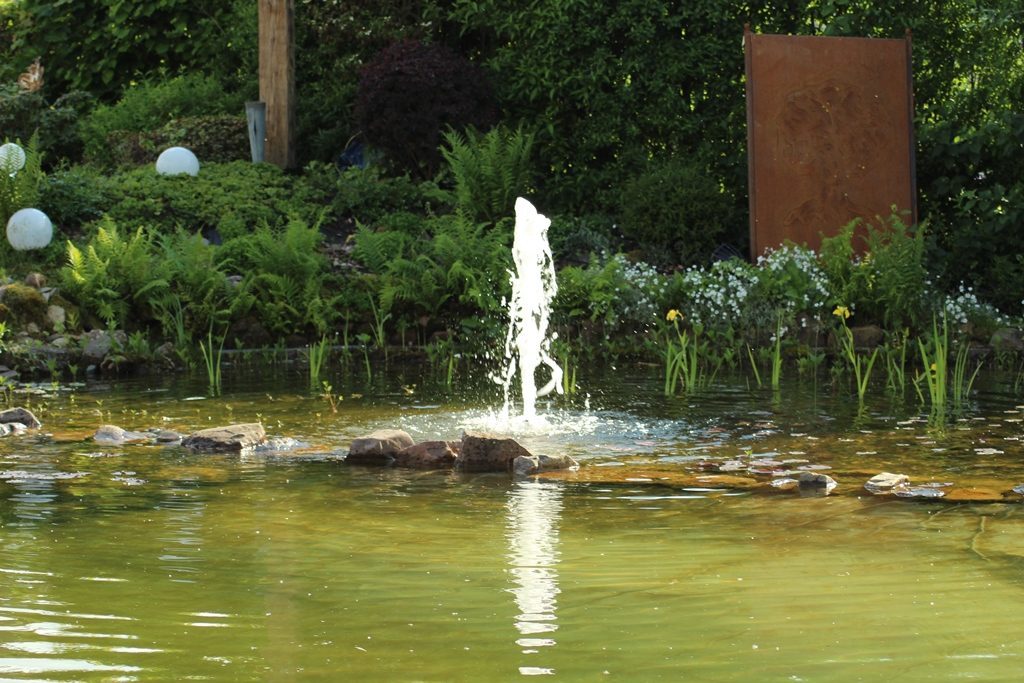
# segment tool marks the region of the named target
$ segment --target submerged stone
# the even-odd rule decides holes
[[[883,472],[872,477],[865,483],[864,488],[873,494],[878,495],[891,493],[894,487],[902,485],[909,484],[909,476],[902,474],[895,474],[887,472]]]
[[[538,456],[519,456],[514,459],[512,467],[513,474],[517,476],[526,476],[543,472],[578,468],[578,462],[568,455],[558,455],[554,456],[544,455]]]
[[[528,450],[513,439],[505,437],[500,437],[483,433],[464,433],[462,441],[462,446],[459,456],[455,462],[455,469],[467,472],[511,472],[516,458],[523,456],[528,458],[532,457]]]
[[[892,491],[897,497],[915,499],[936,499],[945,497],[946,492],[937,487],[923,486],[914,486],[903,484],[893,488]]]
[[[436,440],[418,443],[404,448],[394,455],[393,465],[396,467],[416,469],[449,469],[453,467],[459,451],[459,442],[453,442]]]
[[[153,439],[153,435],[148,433],[128,431],[120,427],[113,425],[101,425],[92,438],[98,443],[115,445],[120,444],[147,442]]]
[[[259,423],[245,423],[212,428],[196,432],[183,439],[182,445],[193,450],[207,452],[239,452],[243,450],[250,449],[266,441],[266,435],[263,425]]]
[[[397,454],[402,450],[414,444],[412,437],[406,431],[394,429],[377,430],[366,436],[355,439],[352,443],[345,461],[351,464],[386,466],[392,464]]]

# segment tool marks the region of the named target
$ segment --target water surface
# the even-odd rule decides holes
[[[563,680],[700,681],[1016,680],[1023,662],[1024,638],[1017,627],[1024,590],[1024,528],[1015,502],[980,505],[910,502],[858,493],[859,482],[840,482],[847,495],[813,498],[755,495],[723,488],[663,485],[657,482],[511,481],[509,477],[351,468],[338,461],[350,439],[379,426],[401,426],[418,438],[456,438],[462,427],[488,423],[488,391],[453,393],[407,367],[367,385],[357,374],[331,378],[344,396],[337,413],[286,370],[226,377],[224,396],[209,399],[200,380],[176,377],[100,383],[17,397],[41,415],[43,430],[0,440],[0,680],[93,681],[175,680],[444,681],[514,680],[537,674]],[[1019,443],[1022,409],[1009,383],[990,377],[970,412],[941,430],[928,426],[914,402],[873,401],[863,410],[824,388],[790,383],[779,398],[735,380],[688,400],[660,397],[656,372],[624,368],[589,386],[589,413],[584,394],[544,407],[553,426],[520,436],[535,451],[572,453],[587,470],[651,463],[686,468],[701,459],[751,454],[789,455],[847,471],[901,470],[916,477],[1008,483],[1024,481]],[[88,438],[100,424],[185,430],[255,420],[304,444],[296,454],[203,456],[175,447],[98,445]]]

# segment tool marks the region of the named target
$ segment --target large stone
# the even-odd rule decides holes
[[[850,329],[853,334],[853,339],[855,347],[859,349],[871,349],[880,345],[884,339],[884,331],[877,325],[852,326]]]
[[[886,472],[882,472],[872,477],[865,483],[864,488],[870,492],[877,495],[891,493],[894,487],[905,485],[909,483],[909,476],[902,474],[897,474]]]
[[[1017,329],[1013,328],[1000,328],[995,331],[990,338],[989,345],[997,352],[1019,352],[1024,351],[1024,333]]]
[[[516,458],[524,456],[528,458],[532,457],[528,450],[513,439],[481,433],[464,433],[459,456],[455,463],[455,469],[467,472],[511,472]]]
[[[182,445],[193,450],[207,452],[237,452],[253,448],[266,441],[266,435],[263,425],[259,423],[244,423],[201,430],[190,435],[182,440]]]
[[[828,495],[838,485],[834,479],[827,475],[815,472],[804,471],[800,473],[798,480],[798,486],[801,491],[814,491]]]
[[[42,424],[31,411],[22,407],[15,407],[0,411],[0,423],[9,424],[21,424],[33,429],[40,428]]]
[[[355,439],[350,446],[346,461],[351,464],[387,466],[393,464],[396,455],[404,449],[414,445],[414,441],[409,434],[402,430],[392,429],[377,430],[366,436]]]
[[[439,441],[429,441],[408,446],[394,455],[393,466],[398,467],[420,469],[451,469],[458,455],[459,444],[455,442]]]
[[[127,335],[121,330],[114,331],[113,335],[105,329],[95,329],[83,334],[83,342],[82,357],[84,362],[91,364],[101,364],[114,347],[115,343],[122,348],[127,344]]]
[[[113,425],[102,425],[97,430],[93,437],[95,442],[104,444],[113,445],[132,443],[148,442],[152,440],[153,435],[148,433],[128,431],[120,427]]]

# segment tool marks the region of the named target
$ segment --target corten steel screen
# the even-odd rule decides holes
[[[911,213],[909,220],[916,220],[910,38],[896,39],[762,35],[745,32],[751,254],[754,258],[788,240],[818,249],[822,234],[830,236],[857,217],[870,221],[891,215],[893,206]]]

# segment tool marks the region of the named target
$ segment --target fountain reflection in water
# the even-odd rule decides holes
[[[519,636],[515,642],[525,654],[536,655],[543,652],[542,648],[554,646],[556,642],[552,636],[558,628],[556,612],[558,588],[559,536],[558,524],[563,507],[561,487],[555,484],[535,481],[520,481],[510,490],[507,505],[508,518],[509,572],[514,587],[510,589],[519,612],[515,618],[514,624]],[[554,670],[536,663],[520,666],[519,670],[522,675],[553,674]]]
[[[518,369],[523,405],[521,420],[527,426],[544,421],[536,414],[536,400],[556,390],[562,392],[562,370],[550,355],[550,340],[547,335],[551,301],[557,292],[554,264],[547,236],[550,220],[538,212],[529,201],[519,197],[515,204],[516,219],[514,232],[513,257],[516,272],[512,273],[512,293],[509,308],[510,322],[506,339],[505,354],[508,362],[503,379],[504,394],[503,421],[510,422],[511,384]],[[541,365],[546,365],[551,371],[551,379],[539,390],[536,386],[536,372]]]

